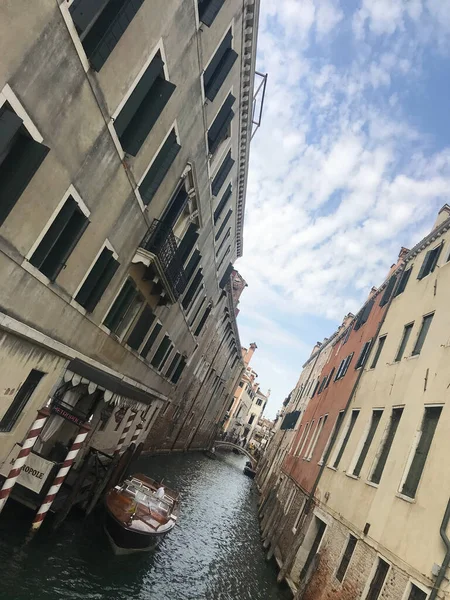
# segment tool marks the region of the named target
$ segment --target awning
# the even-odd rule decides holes
[[[105,391],[105,400],[117,404],[126,404],[130,405],[137,403],[147,406],[158,398],[143,390],[126,382],[119,378],[78,359],[74,359],[68,364],[64,381],[70,381],[73,379],[79,379],[77,383],[85,383],[90,386],[91,393],[97,389],[101,389]]]

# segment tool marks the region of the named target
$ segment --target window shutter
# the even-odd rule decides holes
[[[178,362],[181,356],[179,352],[176,352],[176,353],[171,362],[169,367],[166,372],[166,375],[169,379],[175,369]]]
[[[231,157],[231,150],[230,150],[221,165],[217,173],[212,182],[212,192],[213,196],[217,196],[224,183],[230,172],[233,166],[235,161]]]
[[[171,343],[169,336],[166,334],[160,344],[156,352],[151,361],[151,365],[158,369],[161,362]]]
[[[199,234],[197,230],[197,226],[193,223],[191,223],[188,228],[179,245],[176,254],[181,264],[185,263],[187,258],[191,252],[199,236]]]
[[[115,17],[106,30],[101,40],[90,56],[90,62],[94,70],[98,72],[104,64],[138,11],[144,0],[125,0],[122,7],[117,13]]]
[[[48,277],[54,281],[62,269],[65,267],[67,260],[90,223],[90,222],[81,211],[77,211],[68,224],[58,242],[58,245],[65,238],[66,243],[69,236],[68,229],[73,227],[73,231],[70,233],[74,236],[71,241],[60,254],[59,259],[54,267],[52,267],[52,274]]]
[[[129,125],[120,139],[124,151],[132,156],[136,156],[155,123],[158,119],[176,87],[174,84],[168,81],[158,78],[152,88],[151,92],[138,109]]]
[[[370,299],[366,304],[360,313],[355,324],[354,329],[357,330],[366,322],[369,316],[371,311],[374,304],[374,299]]]
[[[79,207],[73,198],[69,197],[54,220],[30,259],[30,263],[37,268],[40,269],[44,261],[55,245],[62,234],[65,227],[75,212]]]
[[[397,276],[393,275],[389,280],[389,281],[385,289],[382,297],[380,302],[380,306],[385,306],[388,302],[391,296],[393,290],[395,286],[397,280]]]
[[[123,107],[119,114],[114,121],[114,127],[119,138],[123,135],[141,105],[145,100],[155,82],[158,77],[163,74],[163,68],[164,64],[158,51]]]
[[[157,323],[153,329],[143,348],[141,352],[140,351],[141,356],[146,357],[158,336],[163,326],[159,323]]]
[[[215,73],[207,85],[205,85],[205,96],[211,101],[213,101],[217,95],[227,76],[238,57],[238,54],[233,49],[229,48]]]
[[[426,254],[418,274],[416,278],[420,280],[424,277],[425,271],[429,272],[428,269],[428,264],[430,259],[431,251],[428,251]]]
[[[231,110],[236,99],[235,98],[232,93],[229,93],[227,97],[211,125],[208,131],[208,138],[212,141],[216,140],[216,139],[223,128],[223,125],[227,118],[227,117]]]
[[[231,196],[232,192],[232,187],[231,183],[230,183],[222,196],[222,197],[215,211],[214,212],[214,224],[216,224],[224,208]]]
[[[223,290],[227,284],[228,284],[230,280],[231,274],[234,268],[232,264],[230,262],[225,272],[220,281],[219,286]]]
[[[183,183],[183,185],[180,188],[175,194],[172,198],[170,202],[168,207],[164,213],[162,219],[166,227],[173,228],[179,216],[184,209],[187,203],[189,198]]]
[[[11,404],[3,416],[0,420],[0,432],[8,432],[12,430],[18,418],[28,402],[45,373],[33,369],[20,387]]]
[[[100,13],[108,2],[110,0],[75,0],[69,8],[70,15],[77,29],[78,33],[83,33]]]
[[[139,188],[144,204],[147,205],[150,203],[158,188],[164,179],[181,147],[177,142],[175,131],[172,130],[146,175]]]
[[[200,334],[211,312],[211,307],[209,306],[205,311],[194,333],[196,337]]]
[[[394,297],[398,296],[399,295],[404,292],[405,289],[412,271],[412,267],[409,268],[409,269],[403,272],[401,276],[397,287],[394,293]]]
[[[199,251],[195,250],[193,254],[186,267],[185,272],[186,280],[189,281],[199,264],[201,256]]]
[[[204,23],[208,27],[210,27],[221,8],[225,0],[200,0],[199,5],[199,17],[200,21]]]
[[[433,255],[430,266],[430,272],[433,272],[436,266],[441,253],[443,248],[444,242],[441,242],[440,246],[434,249],[433,251]]]
[[[184,309],[187,309],[197,290],[203,278],[202,273],[202,269],[199,269],[194,279],[188,289],[182,301],[182,305]]]
[[[216,51],[210,62],[208,66],[205,70],[203,75],[204,85],[206,90],[209,84],[214,77],[217,70],[220,69],[221,62],[222,62],[228,50],[231,49],[232,43],[232,33],[231,28],[227,33],[222,42]]]
[[[184,369],[186,365],[186,361],[185,357],[182,357],[177,367],[176,368],[174,373],[171,379],[172,383],[176,384],[179,380]]]
[[[114,332],[117,328],[126,312],[131,302],[137,293],[135,285],[131,279],[127,279],[106,317],[104,321],[104,325]]]
[[[4,110],[4,112],[0,114],[0,165],[1,163],[1,155],[5,152],[7,148],[14,138],[22,126],[23,122],[14,112],[8,110]]]
[[[26,188],[44,160],[49,151],[49,148],[25,136],[20,136],[7,156],[1,165],[0,180],[0,225],[2,224]]]
[[[93,310],[100,299],[118,267],[119,263],[114,259],[112,251],[105,247],[94,265],[76,297],[76,301],[84,307],[89,313]]]
[[[230,208],[222,223],[220,227],[215,236],[215,240],[218,241],[220,238],[224,230],[224,229],[228,222],[230,218],[233,211],[232,210]]]

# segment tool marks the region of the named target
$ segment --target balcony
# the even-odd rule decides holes
[[[151,282],[154,289],[153,293],[157,293],[160,297],[160,304],[175,303],[185,290],[187,285],[187,280],[183,266],[183,262],[179,247],[179,242],[175,236],[171,227],[158,219],[154,219],[148,231],[137,250],[132,263],[143,263],[147,268],[144,279]]]

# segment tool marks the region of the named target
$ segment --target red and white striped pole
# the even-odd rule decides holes
[[[122,432],[121,436],[115,449],[114,454],[115,455],[119,454],[125,442],[128,433],[134,420],[137,415],[137,412],[135,412],[131,411],[125,426]]]
[[[80,431],[76,437],[69,452],[66,457],[64,462],[58,472],[46,496],[33,521],[32,526],[33,531],[38,530],[46,516],[70,469],[90,430],[90,425],[87,422],[80,427]]]
[[[26,463],[29,455],[51,412],[45,407],[37,411],[38,415],[28,432],[22,447],[16,459],[15,459],[13,467],[6,478],[0,491],[0,514],[20,474],[22,468]]]
[[[137,426],[135,430],[131,439],[130,445],[137,442],[137,440],[139,437],[142,431],[143,427],[143,418],[141,415],[141,420]]]

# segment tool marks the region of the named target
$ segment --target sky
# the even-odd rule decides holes
[[[271,419],[294,386],[315,343],[332,334],[347,313],[358,311],[373,285],[380,286],[403,246],[410,248],[431,230],[438,210],[450,199],[450,2],[446,0],[261,0],[257,63],[257,70],[269,74],[262,123],[252,142],[244,230],[244,255],[235,265],[249,285],[241,296],[238,324],[243,347],[254,341],[259,346],[251,362],[263,391],[272,390],[266,413]]]

